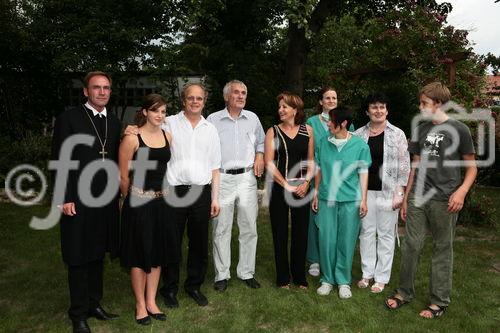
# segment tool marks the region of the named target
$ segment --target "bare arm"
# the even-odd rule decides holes
[[[401,207],[400,213],[402,221],[406,221],[407,213],[408,197],[410,192],[413,185],[415,173],[419,163],[420,163],[420,156],[418,155],[413,155],[412,162],[407,185],[406,188],[403,201]]]
[[[295,186],[290,186],[286,181],[279,171],[274,163],[274,137],[273,130],[271,127],[267,132],[265,138],[265,147],[264,160],[266,169],[272,176],[274,181],[286,189],[291,192],[295,192],[296,188]]]
[[[128,192],[130,184],[129,171],[131,161],[134,153],[138,148],[138,139],[136,135],[126,135],[123,139],[120,145],[119,152],[119,160],[120,182],[120,190],[122,195],[125,196]]]
[[[220,177],[220,173],[219,169],[215,169],[213,170],[212,171],[212,182],[211,193],[212,197],[211,206],[211,217],[213,218],[219,215],[220,207],[218,197],[219,191]]]
[[[262,175],[264,168],[264,154],[260,152],[256,152],[254,162],[254,172],[255,176],[259,177]]]
[[[367,206],[367,200],[368,180],[368,172],[362,172],[364,173],[359,173],[359,177],[361,193],[362,196],[359,210],[360,217],[362,218],[366,215],[368,211]]]
[[[318,199],[319,187],[321,182],[322,176],[321,170],[319,169],[318,168],[314,179],[314,193],[312,203],[312,210],[315,212],[319,211],[318,210]]]
[[[307,130],[309,135],[308,149],[307,160],[307,171],[305,176],[306,180],[304,183],[297,187],[297,192],[296,192],[298,196],[302,197],[306,195],[310,186],[310,182],[313,177],[314,173],[314,141],[313,132],[312,128],[308,125],[306,125]]]
[[[477,175],[477,167],[475,161],[475,154],[467,154],[462,156],[465,163],[465,172],[464,179],[461,186],[450,196],[448,203],[448,212],[453,213],[459,212],[463,207],[465,197],[472,186],[474,182]]]

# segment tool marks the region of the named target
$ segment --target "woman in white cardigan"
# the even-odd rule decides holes
[[[363,277],[357,284],[359,288],[367,288],[373,278],[375,283],[371,286],[372,293],[379,293],[383,291],[390,278],[393,259],[398,213],[403,198],[404,188],[407,184],[410,168],[410,161],[407,149],[407,140],[403,131],[389,123],[387,119],[388,111],[388,98],[382,94],[374,94],[367,97],[365,109],[370,121],[353,133],[363,138],[369,144],[372,162],[369,172],[368,197],[367,196],[368,214],[361,220],[360,241],[361,262]]]

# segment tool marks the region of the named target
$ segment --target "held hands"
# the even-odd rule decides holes
[[[366,215],[368,211],[366,200],[362,200],[360,204],[359,210],[359,214],[361,218],[364,218]]]
[[[300,197],[302,198],[307,194],[309,187],[309,182],[305,182],[296,187],[296,189],[295,194]]]
[[[289,183],[285,181],[284,185],[283,186],[285,190],[292,193],[296,193],[297,189],[297,186],[292,186],[288,184]]]
[[[468,192],[460,188],[458,188],[450,197],[448,203],[448,207],[447,211],[450,213],[456,213],[460,211],[463,208],[464,202],[465,197],[467,193]]]

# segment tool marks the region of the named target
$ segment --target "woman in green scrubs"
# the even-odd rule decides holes
[[[308,118],[306,122],[313,129],[315,148],[316,149],[322,138],[329,136],[330,133],[327,125],[330,118],[329,112],[337,107],[338,100],[336,90],[330,86],[325,86],[318,92],[316,110],[316,114]],[[311,276],[318,276],[320,273],[319,256],[318,227],[315,221],[316,213],[311,210],[310,217],[308,234],[307,257],[307,261],[311,264],[308,271]],[[349,129],[352,133],[354,131],[354,127],[351,123]]]
[[[334,113],[332,109],[329,114],[330,118],[328,126],[331,135],[320,139],[316,151],[316,162],[319,169],[315,179],[315,191],[312,206],[313,210],[317,212],[316,221],[318,228],[319,250],[319,261],[321,269],[321,285],[316,292],[321,295],[328,295],[332,289],[337,284],[340,298],[349,298],[353,296],[350,290],[352,263],[356,241],[359,233],[360,219],[367,214],[367,205],[366,201],[368,178],[368,169],[371,163],[370,151],[368,146],[361,138],[354,136],[347,130],[352,123],[352,111],[346,108],[337,108]]]

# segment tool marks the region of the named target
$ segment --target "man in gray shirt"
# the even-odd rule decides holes
[[[264,151],[264,139],[265,135],[261,124],[256,114],[244,109],[247,95],[247,87],[242,81],[232,80],[225,85],[223,92],[226,108],[210,115],[207,120],[215,126],[219,134],[221,146],[222,166],[220,170],[220,182],[219,195],[220,211],[219,215],[213,222],[213,252],[215,271],[215,278],[214,289],[221,292],[227,289],[228,281],[230,277],[231,245],[231,234],[233,219],[234,207],[237,206],[237,220],[239,231],[239,260],[237,268],[237,276],[251,288],[255,289],[261,287],[254,277],[257,239],[257,233],[256,222],[258,210],[256,176],[260,178],[264,169],[263,155]]]
[[[463,207],[465,197],[476,179],[477,171],[473,142],[470,132],[466,125],[447,116],[445,104],[452,98],[449,89],[441,82],[432,82],[423,87],[419,92],[420,111],[426,121],[415,127],[408,150],[414,157],[405,194],[400,213],[402,218],[406,222],[405,235],[402,251],[399,287],[385,302],[386,306],[393,311],[415,299],[415,281],[418,263],[427,231],[430,230],[433,245],[432,252],[430,283],[430,301],[428,306],[419,313],[421,317],[431,319],[443,315],[451,301],[451,295],[453,268],[453,242],[458,214]],[[464,176],[460,173],[464,168]]]

